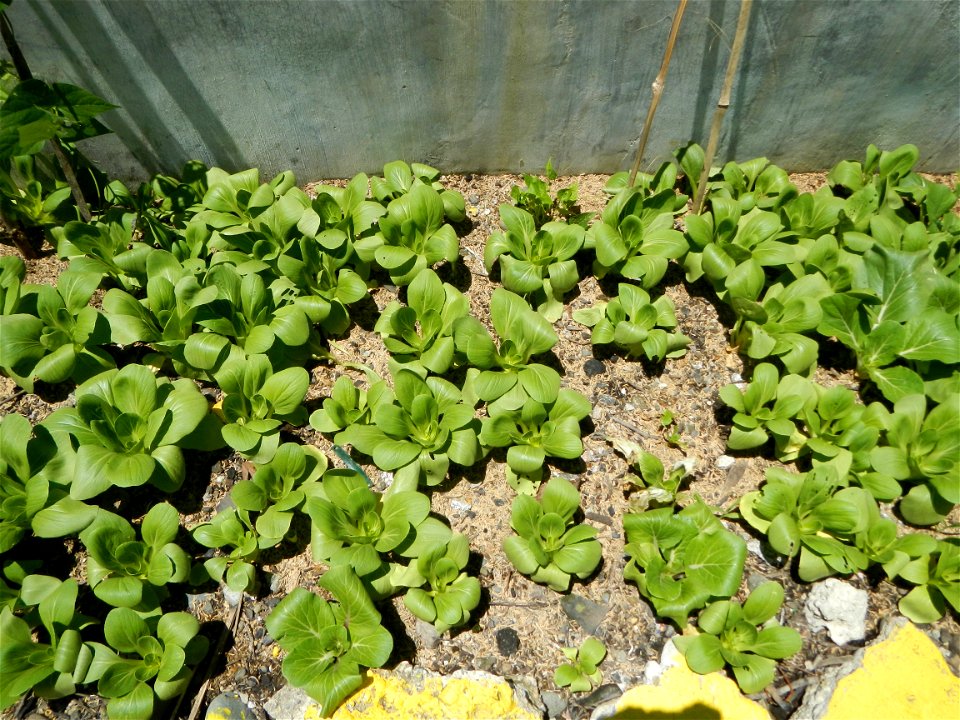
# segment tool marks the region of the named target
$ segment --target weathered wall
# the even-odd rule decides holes
[[[563,172],[610,172],[629,167],[676,4],[669,0],[16,0],[9,12],[21,45],[36,76],[81,84],[123,107],[105,117],[117,136],[85,144],[88,153],[122,178],[176,168],[193,157],[232,169],[258,165],[268,173],[291,167],[302,180],[378,170],[386,160],[401,158],[431,163],[446,171],[537,171],[550,156]],[[732,104],[725,120],[721,157],[742,159],[762,155],[792,170],[824,169],[843,157],[860,157],[870,141],[887,148],[911,141],[920,147],[923,169],[953,171],[960,163],[960,4],[953,0],[756,0]],[[652,165],[692,138],[705,144],[740,6],[735,0],[692,0],[688,7],[644,163]]]

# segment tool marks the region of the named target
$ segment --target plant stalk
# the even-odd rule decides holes
[[[652,86],[652,96],[651,101],[642,131],[634,163],[630,172],[628,182],[628,187],[633,187],[646,146],[656,111],[663,91],[668,70],[680,25],[685,8],[688,0],[679,0],[672,24],[660,70]]]
[[[59,137],[55,136],[51,138],[53,151],[59,163],[68,184],[79,212],[85,222],[90,222],[92,216],[77,179],[74,169],[69,160]],[[25,80],[33,79],[32,73],[15,37],[11,23],[5,12],[0,14],[0,33],[20,79]]]
[[[733,43],[728,61],[723,88],[712,120],[710,134],[696,196],[694,201],[693,212],[698,214],[702,211],[710,169],[716,152],[723,119],[729,107],[733,82],[736,75],[748,27],[750,14],[753,0],[741,0],[740,10]]]

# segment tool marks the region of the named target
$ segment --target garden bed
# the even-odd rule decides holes
[[[403,660],[443,674],[466,668],[532,678],[541,692],[558,693],[567,704],[562,716],[581,719],[596,705],[641,680],[646,662],[656,659],[677,628],[655,614],[634,585],[624,581],[624,515],[636,510],[626,462],[611,443],[618,438],[635,442],[670,466],[684,461],[692,469],[687,489],[710,505],[734,513],[739,497],[761,486],[766,468],[780,464],[751,451],[732,453],[726,449],[732,413],[718,397],[721,387],[749,379],[752,369],[729,343],[734,316],[705,280],[688,284],[680,268],[672,264],[660,287],[676,306],[677,331],[691,339],[685,355],[660,363],[636,360],[592,345],[590,329],[572,319],[572,312],[592,305],[615,292],[617,284],[593,277],[585,260],[577,288],[567,295],[563,316],[553,325],[559,339],[546,362],[560,371],[563,386],[584,394],[593,406],[584,423],[582,458],[551,463],[551,475],[569,479],[580,491],[584,521],[598,530],[603,562],[585,581],[574,581],[569,594],[557,593],[517,572],[502,550],[503,540],[512,534],[510,509],[517,492],[506,482],[504,452],[496,450],[470,469],[455,468],[448,480],[432,491],[432,510],[470,540],[469,573],[479,578],[483,596],[469,623],[442,637],[413,616],[398,596],[378,605],[395,641],[388,667]],[[296,586],[314,590],[325,566],[311,561],[309,519],[294,522],[294,536],[260,559],[265,572],[259,592],[244,596],[240,605],[209,584],[171,598],[169,608],[194,613],[213,646],[225,634],[224,652],[213,658],[204,704],[223,691],[236,690],[248,698],[258,717],[266,717],[261,706],[286,682],[281,673],[282,653],[265,628],[264,618]],[[748,524],[729,519],[726,526],[746,540],[749,549],[740,596],[766,578],[782,583],[786,597],[780,621],[801,632],[803,651],[780,663],[774,684],[755,697],[777,718],[788,717],[801,701],[804,689],[822,670],[842,660],[878,634],[881,620],[893,614],[906,591],[874,572],[852,574],[843,581],[870,594],[864,639],[838,647],[823,630],[811,631],[802,609],[812,585],[798,581],[789,561],[777,555]],[[484,245],[499,228],[498,205],[511,202],[510,190],[519,176],[445,176],[444,185],[464,195],[468,218],[458,225],[460,262],[440,266],[438,275],[468,296],[472,314],[489,327],[489,300],[498,283],[483,266]],[[227,450],[189,455],[185,486],[170,498],[186,528],[211,520],[237,481],[249,477],[253,466]],[[350,311],[354,322],[345,336],[330,343],[339,362],[363,365],[388,378],[388,355],[374,324],[387,303],[405,298],[405,291],[384,283]],[[571,694],[554,686],[554,670],[564,659],[562,647],[577,647],[592,634],[606,644],[602,685],[591,693]],[[0,377],[3,413],[17,412],[36,424],[56,408],[71,403],[72,386],[38,387],[38,394],[20,394],[10,380]],[[315,411],[342,374],[361,386],[366,380],[362,370],[321,362],[311,366],[307,407]],[[815,379],[825,386],[860,387],[848,355],[836,346],[822,350]],[[955,673],[960,671],[960,626],[951,612],[922,628],[943,650]],[[96,718],[105,713],[96,695],[39,703],[35,710],[45,717]],[[560,179],[579,184],[581,210],[599,212],[606,201],[604,175]],[[63,569],[78,580],[84,578],[84,553],[77,542],[41,541],[46,553],[66,553]],[[49,255],[28,263],[27,282],[53,283],[66,264]],[[307,426],[284,428],[288,438],[316,446],[338,467],[330,439]],[[117,502],[127,509],[150,507],[137,488],[117,493]],[[790,180],[802,191],[813,192],[826,181],[824,175],[793,175]],[[384,491],[392,477],[359,457],[376,490]],[[199,689],[196,678],[179,709],[184,718]],[[28,702],[4,717],[23,717],[33,704]]]

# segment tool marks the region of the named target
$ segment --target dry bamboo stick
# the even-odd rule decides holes
[[[688,0],[679,0],[672,24],[660,70],[652,86],[652,97],[641,135],[634,163],[630,172],[628,182],[628,187],[632,187],[636,178],[652,125],[653,121],[664,87],[667,73],[678,33],[681,20]]]
[[[710,135],[694,203],[694,213],[698,214],[702,211],[705,195],[707,182],[715,153],[717,148],[722,121],[729,107],[733,82],[736,75],[746,36],[752,4],[752,0],[741,0],[741,5],[734,40],[728,62],[722,91],[712,121]]]

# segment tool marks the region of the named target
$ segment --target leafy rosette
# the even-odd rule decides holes
[[[673,302],[666,296],[661,296],[652,301],[645,290],[629,284],[619,284],[618,290],[619,295],[608,302],[576,311],[573,316],[575,320],[593,328],[591,339],[594,345],[613,344],[626,349],[628,355],[647,358],[652,361],[659,362],[667,358],[682,357],[690,340],[681,333],[673,332],[677,324]]]
[[[442,282],[433,270],[427,269],[417,275],[407,288],[407,305],[403,306],[397,301],[392,302],[382,311],[374,329],[381,334],[386,347],[396,361],[403,364],[412,363],[417,367],[441,376],[453,366],[455,352],[453,333],[453,326],[458,319],[469,315],[470,309],[467,299],[450,284]]]
[[[801,635],[792,628],[781,626],[774,619],[783,603],[784,591],[779,583],[768,581],[756,587],[742,605],[734,600],[725,600],[714,602],[700,613],[697,622],[701,634],[674,637],[674,644],[683,654],[690,669],[701,674],[719,671],[726,665],[730,666],[742,691],[746,693],[759,693],[774,680],[777,660],[792,656],[802,648]]]
[[[107,615],[104,625],[105,643],[91,643],[95,653],[86,682],[97,682],[97,692],[107,699],[107,720],[150,720],[158,703],[179,697],[186,689],[193,674],[193,668],[205,657],[208,647],[207,639],[199,634],[200,626],[196,618],[186,612],[169,612],[146,620],[130,608],[115,608]]]
[[[102,275],[95,272],[65,271],[58,277],[56,288],[49,285],[20,285],[15,274],[8,269],[4,279],[9,288],[5,292],[3,313],[0,317],[0,369],[21,387],[32,393],[36,379],[49,383],[59,383],[70,379],[81,381],[115,365],[113,358],[99,346],[109,343],[110,332],[107,320],[98,310],[89,305],[90,298],[99,285]]]
[[[624,526],[627,541],[624,552],[630,557],[624,571],[625,579],[636,583],[641,593],[650,601],[658,615],[669,618],[682,628],[686,626],[691,612],[705,606],[712,598],[729,598],[737,592],[742,577],[747,545],[739,536],[727,530],[704,503],[698,502],[674,514],[672,508],[663,508],[624,516]]]
[[[444,215],[447,220],[455,223],[462,222],[466,216],[464,199],[460,193],[454,190],[445,189],[439,181],[441,174],[439,170],[421,163],[408,164],[402,161],[392,161],[383,166],[383,177],[370,177],[370,190],[380,202],[385,204],[409,192],[419,185],[428,185],[439,193],[444,206]]]
[[[481,596],[481,587],[478,579],[464,572],[469,559],[469,544],[465,535],[455,534],[446,541],[437,542],[423,553],[407,568],[400,569],[402,579],[396,582],[411,587],[404,596],[404,604],[415,616],[434,625],[437,632],[441,633],[467,623],[471,613],[479,604]]]
[[[371,371],[367,374],[371,386],[367,390],[356,387],[349,377],[342,376],[336,380],[332,388],[330,397],[323,400],[322,407],[314,411],[309,418],[310,425],[319,432],[327,434],[336,434],[334,440],[338,445],[347,442],[341,432],[352,425],[367,425],[371,423],[373,410],[382,403],[389,403],[393,401],[393,391],[384,380]]]
[[[415,491],[393,489],[382,495],[370,489],[365,479],[351,470],[334,469],[326,472],[319,486],[312,489],[305,508],[312,520],[311,547],[314,560],[335,566],[350,566],[378,596],[390,595],[395,589],[388,575],[391,568],[389,560],[391,552],[406,557],[414,557],[437,542],[443,543],[450,535],[449,528],[429,516],[430,502],[428,497]]]
[[[488,273],[498,261],[501,268],[501,279],[506,289],[529,297],[546,319],[554,323],[563,313],[563,295],[576,286],[579,276],[574,258],[584,243],[584,229],[579,225],[556,221],[547,222],[538,229],[532,215],[525,210],[503,203],[498,210],[506,232],[493,234],[487,241],[484,252],[484,262]]]
[[[343,701],[363,684],[362,667],[383,667],[393,650],[393,640],[388,630],[382,626],[380,616],[352,568],[341,566],[327,571],[319,581],[319,586],[335,598],[336,602],[330,602],[302,588],[296,588],[282,600],[266,619],[267,630],[287,654],[283,661],[283,674],[291,684],[302,689],[320,704],[320,712],[329,717]]]
[[[567,592],[572,576],[583,580],[595,570],[601,559],[601,545],[596,539],[596,529],[584,524],[576,524],[573,517],[579,509],[580,495],[570,482],[562,478],[552,478],[546,485],[540,502],[527,495],[518,495],[512,506],[511,525],[517,534],[504,540],[504,550],[515,568],[536,582],[545,584],[557,592]]]
[[[90,526],[79,535],[88,554],[86,569],[88,582],[97,597],[110,605],[148,611],[156,609],[161,601],[168,596],[167,584],[187,581],[191,566],[189,555],[174,541],[180,529],[179,513],[168,503],[159,503],[152,507],[141,524],[139,541],[133,527],[122,517],[102,510]]]
[[[69,496],[69,482],[73,475],[75,453],[64,437],[54,437],[44,425],[33,428],[23,416],[13,413],[0,418],[0,553],[6,552],[15,546],[28,531],[40,537],[60,537],[78,532],[93,520],[97,509]]]
[[[434,487],[445,480],[450,462],[469,467],[482,455],[478,437],[480,426],[472,405],[464,402],[460,391],[451,382],[432,376],[424,379],[412,369],[400,367],[393,371],[395,397],[392,403],[381,403],[375,408],[369,425],[354,424],[337,436],[371,458],[381,470],[396,471],[394,482],[406,489],[415,489],[419,483]]]
[[[70,434],[78,447],[74,476],[70,489],[72,498],[83,500],[97,496],[112,486],[135,487],[150,483],[166,493],[179,489],[186,474],[182,448],[215,448],[220,446],[218,422],[210,415],[208,402],[191,380],[158,378],[144,365],[127,365],[123,369],[104,372],[79,386],[76,391],[76,407],[57,410],[44,422],[51,431]]]
[[[357,240],[354,246],[358,255],[364,262],[374,262],[387,271],[393,283],[397,285],[408,285],[419,272],[442,261],[453,263],[458,259],[459,242],[453,227],[444,223],[444,204],[438,192],[429,186],[419,184],[409,192],[390,202],[386,213],[379,221],[379,233]]]
[[[466,317],[457,321],[454,328],[454,337],[457,350],[464,354],[469,364],[481,371],[475,381],[475,389],[480,399],[489,402],[500,399],[502,404],[515,408],[520,408],[529,396],[541,404],[555,401],[560,387],[560,374],[548,365],[529,361],[535,356],[546,353],[556,344],[558,337],[550,324],[543,316],[531,309],[521,297],[503,288],[497,288],[493,293],[490,303],[491,320],[500,341],[498,345],[480,321],[473,317]]]
[[[293,367],[274,372],[268,359],[263,355],[252,355],[246,358],[230,358],[214,376],[225,394],[219,405],[219,411],[225,423],[222,430],[224,442],[242,455],[258,463],[268,462],[275,454],[279,445],[279,430],[284,421],[301,426],[307,419],[306,408],[301,404],[309,386],[309,375],[304,368]]]
[[[544,474],[547,456],[568,459],[579,458],[583,451],[579,421],[589,415],[591,408],[589,401],[578,392],[564,388],[559,390],[556,400],[544,405],[529,397],[520,409],[511,409],[495,403],[488,406],[489,419],[485,420],[480,435],[481,444],[487,447],[507,447],[508,480],[516,490],[530,494],[535,491]]]

